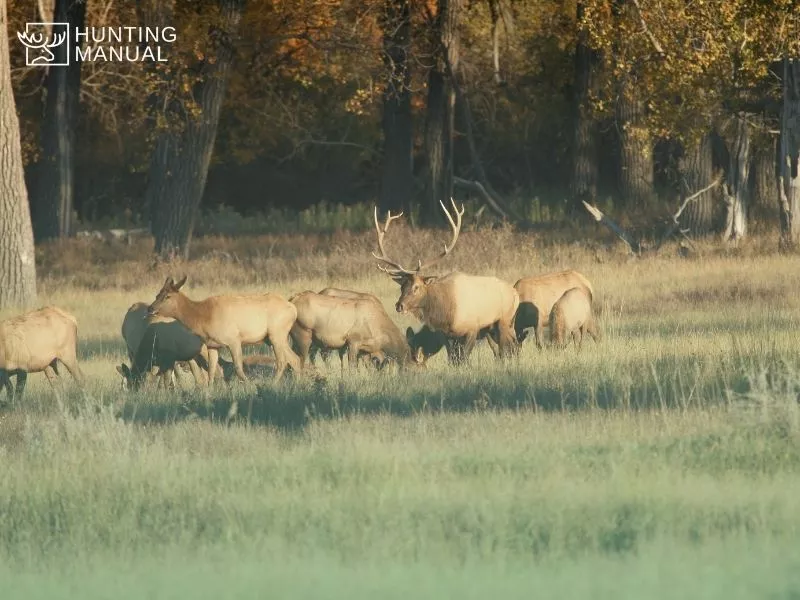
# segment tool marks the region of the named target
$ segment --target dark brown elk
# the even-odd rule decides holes
[[[148,315],[158,315],[178,319],[189,329],[203,339],[209,349],[209,385],[213,384],[217,369],[219,348],[227,347],[231,353],[236,373],[241,381],[248,380],[243,368],[243,358],[242,345],[264,343],[268,341],[272,346],[275,354],[275,378],[279,380],[288,365],[296,372],[301,371],[301,361],[291,348],[289,342],[289,333],[297,317],[296,307],[280,295],[270,293],[260,294],[212,296],[200,301],[191,300],[180,291],[186,280],[186,276],[176,284],[169,276],[148,310]]]
[[[304,364],[308,359],[311,347],[315,345],[325,349],[340,350],[340,355],[347,351],[350,368],[355,367],[360,353],[372,357],[379,365],[383,365],[387,359],[395,361],[402,366],[408,366],[411,362],[410,348],[398,327],[389,317],[381,304],[370,299],[358,300],[326,296],[310,291],[306,291],[295,295],[289,300],[297,307],[297,319],[291,331],[291,336]]]
[[[558,299],[568,290],[574,287],[586,288],[591,302],[594,292],[592,286],[586,277],[574,270],[566,270],[537,276],[531,276],[519,279],[514,286],[519,296],[520,302],[515,321],[515,328],[518,340],[521,344],[526,338],[528,329],[533,327],[537,347],[541,349],[543,340],[543,328],[548,325],[551,309]]]
[[[455,272],[442,276],[424,276],[420,273],[448,255],[457,242],[462,224],[463,208],[459,211],[451,197],[451,201],[456,220],[440,201],[452,229],[452,239],[437,256],[424,262],[420,259],[416,268],[410,271],[396,261],[388,257],[384,247],[384,238],[391,222],[401,216],[388,214],[383,227],[379,224],[376,207],[374,217],[380,254],[372,254],[381,263],[378,268],[388,274],[402,289],[395,309],[400,313],[408,313],[413,315],[433,330],[460,341],[452,347],[458,350],[453,358],[455,363],[461,363],[469,356],[482,330],[492,327],[497,329],[498,357],[503,358],[516,354],[518,346],[514,329],[514,318],[519,302],[518,293],[509,283],[492,276],[478,276]]]
[[[10,399],[19,398],[24,391],[28,373],[43,372],[53,386],[58,376],[58,362],[62,363],[82,388],[85,379],[77,363],[77,321],[74,316],[55,306],[49,306],[0,322],[0,383],[5,389]],[[12,392],[10,376],[16,376],[15,388]]]
[[[434,331],[427,325],[423,325],[416,333],[412,327],[408,327],[406,331],[406,337],[412,352],[415,361],[419,364],[425,364],[429,358],[438,353],[444,348],[446,350],[449,362],[454,362],[459,350],[453,339],[449,338],[439,331]],[[484,328],[478,334],[477,341],[486,339],[495,355],[497,355],[497,345],[494,339],[496,332],[493,328]]]
[[[564,293],[556,302],[552,308],[549,318],[551,340],[554,346],[564,348],[568,342],[568,337],[572,336],[577,349],[581,348],[584,335],[588,333],[597,342],[600,338],[600,332],[597,326],[592,313],[592,304],[591,293],[583,286],[573,288]]]

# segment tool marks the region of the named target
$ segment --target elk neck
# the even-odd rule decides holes
[[[194,301],[182,293],[179,293],[176,299],[176,309],[175,314],[171,316],[180,321],[189,329],[201,337],[204,327],[210,316],[205,308],[206,301]]]

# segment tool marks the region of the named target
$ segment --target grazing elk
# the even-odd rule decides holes
[[[24,391],[28,373],[43,371],[52,386],[58,377],[57,362],[61,362],[82,388],[85,379],[77,363],[77,321],[74,316],[55,306],[49,306],[0,322],[0,383],[5,389],[10,399],[19,398]],[[15,388],[12,393],[10,376],[16,376]]]
[[[374,294],[332,287],[326,287],[318,293],[321,295],[339,298],[358,300],[369,300],[382,305],[379,299]],[[309,357],[311,361],[315,361],[318,352],[324,361],[326,362],[331,352],[331,349],[322,348],[315,344],[312,345]],[[345,350],[343,347],[339,352],[342,369],[344,358]],[[359,358],[363,359],[365,355],[361,354]]]
[[[158,368],[159,386],[174,387],[174,363],[178,362],[188,365],[197,384],[203,383],[205,377],[199,370],[195,357],[202,355],[203,368],[207,369],[208,352],[205,346],[200,339],[200,349],[196,347],[196,335],[191,333],[182,323],[173,319],[159,316],[147,316],[148,304],[141,302],[137,302],[130,306],[124,317],[121,329],[122,336],[125,342],[131,367],[135,370],[137,354],[142,340],[146,335],[150,340],[149,358],[153,367],[168,363],[170,368]],[[126,365],[120,365],[117,369],[123,376],[123,382],[131,383],[135,380],[134,387],[139,388],[142,378],[149,373],[141,373],[132,379],[123,372],[126,368],[130,372]],[[163,357],[159,356],[160,346],[170,347]],[[190,358],[170,360],[166,357],[167,352],[171,357],[187,356]],[[151,325],[158,325],[148,334]]]
[[[586,288],[591,302],[594,293],[591,283],[579,272],[572,270],[566,270],[537,276],[531,276],[519,279],[514,286],[518,293],[520,302],[515,319],[515,331],[520,345],[526,338],[528,329],[533,327],[537,348],[542,349],[543,329],[548,323],[552,307],[564,293],[574,287]]]
[[[406,329],[406,337],[412,352],[415,361],[419,364],[425,364],[430,357],[445,349],[450,362],[454,362],[454,357],[459,350],[454,344],[454,340],[445,336],[442,332],[433,330],[427,325],[423,325],[416,333],[411,326]],[[486,338],[493,352],[497,357],[496,330],[492,328],[484,328],[478,333],[477,342]]]
[[[551,341],[556,347],[566,347],[570,334],[578,350],[581,348],[584,334],[588,332],[597,343],[601,335],[593,317],[591,304],[592,300],[591,295],[584,286],[572,288],[565,292],[556,302],[552,308],[549,318]]]
[[[395,323],[391,320],[380,302],[326,296],[310,291],[304,291],[289,299],[297,308],[297,319],[291,331],[291,336],[304,364],[308,360],[310,348],[315,345],[328,349],[338,349],[343,362],[343,354],[347,351],[350,368],[356,366],[360,354],[370,355],[381,367],[387,359],[396,360],[402,367],[411,364],[411,352],[406,340]]]
[[[200,301],[191,300],[179,290],[185,283],[186,277],[177,283],[169,276],[154,301],[148,308],[148,314],[174,318],[180,321],[189,329],[203,339],[209,349],[209,385],[213,384],[217,369],[219,348],[227,347],[231,353],[236,374],[242,382],[248,380],[243,368],[242,345],[270,342],[275,354],[275,378],[279,380],[288,365],[296,372],[301,371],[301,361],[289,346],[289,333],[297,317],[296,307],[280,295],[269,293],[261,294],[212,296]]]
[[[469,356],[481,331],[493,325],[497,330],[498,357],[507,357],[515,354],[518,346],[514,330],[514,318],[519,302],[518,294],[510,284],[493,276],[477,276],[456,272],[443,276],[422,276],[421,272],[449,254],[459,237],[464,209],[459,211],[451,197],[451,203],[455,213],[456,221],[441,201],[440,203],[450,224],[453,234],[450,242],[439,255],[425,262],[419,259],[417,269],[409,270],[387,256],[384,246],[384,237],[391,222],[401,216],[388,214],[381,230],[376,207],[374,217],[380,254],[372,255],[384,264],[377,266],[401,286],[401,293],[396,305],[397,312],[412,314],[435,331],[439,331],[447,337],[463,340],[463,344],[453,345],[453,362],[461,363]]]

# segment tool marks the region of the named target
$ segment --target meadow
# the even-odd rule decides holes
[[[800,257],[772,252],[773,237],[754,238],[734,249],[701,244],[687,258],[674,247],[635,261],[606,239],[574,241],[568,234],[522,234],[502,229],[463,231],[454,255],[436,269],[496,275],[513,282],[521,276],[574,267],[594,282],[602,343],[585,342],[583,350],[538,351],[529,339],[517,360],[496,363],[487,345],[479,345],[467,366],[455,370],[438,354],[424,372],[362,371],[342,375],[336,359],[323,369],[324,381],[298,375],[277,384],[266,377],[205,391],[192,388],[187,374],[179,391],[122,392],[115,368],[126,356],[119,326],[130,303],[152,300],[167,275],[189,275],[185,290],[191,298],[232,291],[273,291],[286,294],[333,285],[376,293],[402,328],[418,324],[393,312],[398,286],[374,268],[372,232],[198,238],[190,262],[168,265],[148,262],[149,241],[126,244],[79,240],[37,249],[41,303],[55,303],[79,319],[79,358],[90,383],[84,396],[69,379],[59,402],[42,375],[30,376],[25,398],[0,414],[0,580],[4,598],[195,598],[315,597],[458,598],[499,597],[628,598],[792,598],[800,594],[800,406],[800,296]],[[402,260],[428,253],[442,232],[413,232],[398,225],[391,243]],[[225,420],[232,400],[239,401],[240,416]]]

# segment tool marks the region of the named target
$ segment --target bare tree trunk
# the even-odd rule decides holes
[[[452,84],[446,76],[446,63],[440,53],[441,48],[445,47],[452,72],[457,73],[459,54],[458,19],[462,0],[438,0],[433,34],[435,38],[433,42],[434,54],[437,58],[429,74],[425,143],[428,166],[427,172],[426,199],[420,216],[429,223],[441,222],[440,200],[444,201],[453,195],[453,159],[455,100],[455,92]]]
[[[72,215],[73,211],[75,123],[77,117],[79,101],[81,61],[67,60],[67,56],[74,58],[74,48],[80,44],[73,34],[69,45],[64,44],[54,47],[52,51],[58,63],[70,62],[67,67],[52,67],[48,70],[46,85],[46,104],[41,138],[42,157],[36,168],[37,177],[31,191],[31,210],[35,237],[38,241],[67,237],[72,234]],[[69,23],[70,32],[85,25],[86,0],[56,0],[53,21]]]
[[[597,196],[598,168],[598,156],[596,134],[596,123],[589,105],[593,94],[597,88],[597,70],[599,62],[597,53],[587,45],[588,32],[581,26],[578,36],[575,59],[575,110],[573,164],[571,186],[572,205],[569,209],[575,211],[581,208],[584,201],[594,204]],[[583,18],[584,3],[580,0],[577,4],[577,18],[579,26]]]
[[[199,116],[187,115],[181,130],[166,129],[159,135],[151,162],[146,201],[152,209],[156,253],[163,258],[188,257],[194,222],[202,197],[215,141],[221,107],[225,94],[227,78],[233,59],[233,43],[244,8],[244,0],[220,0],[220,24],[210,33],[215,42],[214,58],[203,65],[203,77],[195,95],[199,105]]]
[[[643,101],[637,97],[638,92],[635,88],[635,82],[628,77],[622,82],[616,109],[620,135],[619,191],[624,205],[630,207],[645,207],[651,203],[653,196],[654,169],[652,139],[645,121],[645,106]]]
[[[800,153],[800,59],[784,58],[783,91],[783,105],[778,163],[778,190],[782,247],[795,247],[800,240],[800,224],[793,218],[800,214],[800,173],[798,167],[798,161]]]
[[[753,142],[752,151],[751,184],[751,220],[757,220],[762,223],[777,223],[777,212],[778,204],[776,182],[777,178],[776,165],[777,141],[776,137],[767,133],[759,135]]]
[[[384,148],[380,197],[380,211],[407,211],[413,192],[413,138],[410,83],[411,79],[408,57],[410,41],[410,0],[386,0],[384,24],[384,63],[387,69],[388,80],[383,99],[383,120]]]
[[[700,138],[684,144],[678,164],[678,169],[681,181],[679,182],[681,199],[686,197],[706,187],[713,180],[713,167],[712,138],[711,133],[707,132]],[[705,235],[711,230],[713,223],[713,207],[714,199],[713,190],[709,190],[699,195],[692,203],[688,204],[681,220],[681,225],[689,229],[692,235]]]
[[[0,0],[0,309],[9,307],[28,306],[36,302],[36,275],[33,237],[21,150],[19,125],[11,83],[7,12],[7,0]]]
[[[724,195],[726,206],[726,223],[722,238],[727,241],[735,241],[746,236],[747,220],[747,184],[749,176],[750,160],[750,137],[749,126],[746,119],[746,115],[741,114],[736,117],[736,129],[730,152],[730,162],[727,174]]]

